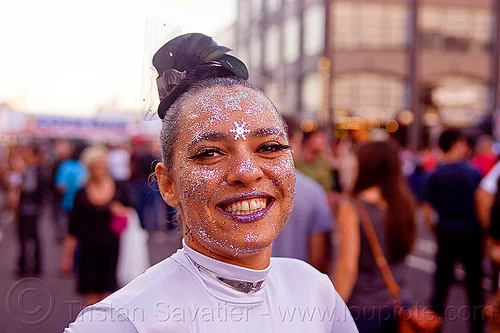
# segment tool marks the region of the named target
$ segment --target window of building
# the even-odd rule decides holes
[[[367,74],[362,74],[358,76],[356,84],[356,93],[358,98],[356,99],[355,103],[356,107],[369,106],[381,107],[388,102],[384,100],[383,95],[383,91],[380,87],[381,81],[381,77],[377,75]]]
[[[370,48],[377,48],[384,43],[384,9],[383,5],[379,4],[372,4],[366,3],[359,7],[359,14],[357,17],[358,21],[359,33],[359,42],[364,46]]]
[[[324,6],[320,5],[314,5],[307,8],[304,17],[304,27],[305,31],[304,40],[304,53],[309,56],[314,55],[321,53],[324,49],[325,21],[325,10]]]
[[[422,5],[421,10],[419,24],[422,36],[422,42],[424,47],[438,49],[447,49],[453,51],[462,51],[460,52],[479,50],[484,50],[489,46],[491,35],[492,12],[487,9],[481,8],[459,7],[455,6],[451,7],[427,5]]]
[[[355,13],[356,9],[355,4],[347,2],[335,2],[335,6],[332,6],[333,14],[333,20],[332,20],[334,32],[334,38],[333,40],[337,47],[349,49],[356,48],[359,44],[356,36],[358,36],[357,29],[358,29],[357,24],[354,19],[357,14]]]
[[[306,114],[319,114],[321,108],[323,95],[322,92],[322,82],[320,73],[316,72],[307,74],[303,81],[301,94],[303,107]]]
[[[405,91],[404,82],[396,77],[373,73],[350,73],[342,76],[336,79],[333,84],[332,105],[337,109],[346,109],[350,111],[353,116],[357,116],[369,118],[377,118],[381,120],[389,119],[395,116],[397,112],[404,108],[404,97]]]
[[[279,65],[280,61],[281,48],[280,45],[280,31],[277,26],[273,26],[268,29],[266,36],[266,44],[265,65],[267,69],[275,69]]]
[[[430,7],[425,5],[420,7],[419,20],[419,26],[422,30],[429,31],[436,31],[439,29],[440,21],[440,12],[437,7]]]
[[[487,86],[484,82],[467,77],[461,76],[451,75],[440,78],[435,82],[435,87],[432,91],[431,96],[433,103],[437,106],[441,121],[446,125],[451,126],[471,126],[476,124],[481,120],[485,113],[487,108],[488,94],[488,90]]]
[[[355,80],[340,79],[335,81],[334,88],[334,92],[332,97],[334,105],[341,107],[347,108],[349,105],[353,105],[354,101],[356,98],[355,89],[356,91],[355,84]]]
[[[386,25],[384,33],[386,37],[384,43],[384,44],[391,48],[401,48],[405,46],[407,42],[408,20],[408,11],[406,7],[401,5],[393,5],[389,11],[385,13],[387,21],[391,23],[390,25]]]
[[[439,79],[436,83],[435,88],[432,93],[432,99],[435,105],[445,108],[448,107],[459,107],[484,110],[487,106],[487,101],[488,91],[487,86],[484,82],[463,76],[451,75]]]
[[[405,84],[401,81],[396,79],[389,79],[386,83],[386,89],[384,92],[384,99],[386,102],[382,102],[381,105],[384,106],[386,105],[392,108],[401,108],[402,105],[405,104],[407,93]]]
[[[407,38],[407,19],[408,7],[403,4],[367,2],[356,2],[341,0],[337,0],[332,7],[333,15],[332,25],[335,47],[343,49],[365,48],[368,49],[389,49],[404,48]]]
[[[443,11],[443,18],[447,24],[441,25],[442,32],[446,35],[452,37],[456,37],[458,38],[467,36],[467,30],[470,28],[466,25],[469,23],[469,17],[468,10],[464,8],[457,8]]]
[[[493,20],[493,15],[491,11],[486,9],[480,9],[475,11],[475,14],[473,18],[473,25],[470,31],[471,36],[472,40],[476,42],[474,46],[477,48],[487,49],[491,43],[491,39]]]
[[[298,60],[300,53],[300,26],[299,21],[297,17],[291,17],[286,20],[284,27],[284,41],[285,63],[293,63]]]

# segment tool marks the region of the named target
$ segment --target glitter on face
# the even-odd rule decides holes
[[[245,132],[247,134],[251,132],[249,129],[245,129],[246,124],[247,123],[242,120],[241,121],[241,126],[238,122],[234,121],[235,129],[230,129],[231,134],[232,133],[235,133],[234,139],[235,141],[239,138],[241,137],[242,140],[246,140]]]
[[[244,253],[255,253],[270,245],[285,225],[292,208],[295,182],[295,170],[291,151],[286,150],[269,159],[257,150],[264,143],[277,141],[282,144],[288,144],[288,139],[281,134],[286,132],[280,117],[270,102],[263,94],[241,86],[224,87],[216,86],[189,96],[184,104],[179,127],[179,135],[174,150],[173,173],[178,195],[181,218],[191,231],[194,238],[210,251],[222,255],[234,257]],[[272,196],[275,200],[272,207],[264,218],[252,223],[242,223],[233,221],[222,214],[216,204],[238,193],[263,192]],[[207,163],[191,158],[200,150],[217,148],[220,152],[214,162]],[[235,133],[220,141],[206,142],[201,140],[194,145],[187,144],[214,131],[225,133]],[[260,129],[269,129],[260,138],[244,135]],[[243,177],[251,180],[245,183],[229,181],[229,175],[239,180]],[[238,128],[244,132],[238,134]]]
[[[239,166],[237,170],[240,173],[255,173],[259,171],[259,168],[253,160],[249,158],[248,158],[240,162]]]
[[[251,232],[245,235],[245,242],[249,244],[251,244],[257,242],[258,238],[258,236],[253,232]]]
[[[224,104],[224,109],[234,111],[238,111],[242,110],[241,102],[248,97],[248,93],[243,91],[239,91],[233,94],[229,94],[222,97],[222,101]]]

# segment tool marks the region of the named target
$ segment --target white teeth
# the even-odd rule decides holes
[[[262,209],[266,208],[267,204],[267,199],[254,199],[252,200],[246,200],[235,203],[224,208],[225,212],[231,213],[235,215],[244,215],[251,214]]]
[[[260,205],[257,201],[253,200],[250,203],[250,209],[252,210],[256,210]]]

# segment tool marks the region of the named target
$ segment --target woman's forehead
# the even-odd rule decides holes
[[[187,99],[183,106],[184,124],[191,128],[196,125],[204,127],[213,126],[220,126],[235,121],[234,117],[240,118],[248,123],[263,123],[269,126],[282,127],[282,122],[280,117],[269,99],[259,92],[247,87],[239,86],[224,87],[222,86],[215,86],[203,90],[193,95]]]

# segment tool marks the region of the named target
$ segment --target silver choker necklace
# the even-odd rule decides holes
[[[199,264],[195,261],[185,252],[184,252],[189,259],[198,270],[213,279],[230,288],[247,294],[256,292],[262,289],[266,279],[261,280],[254,283],[250,281],[226,277],[219,275],[211,270]]]

